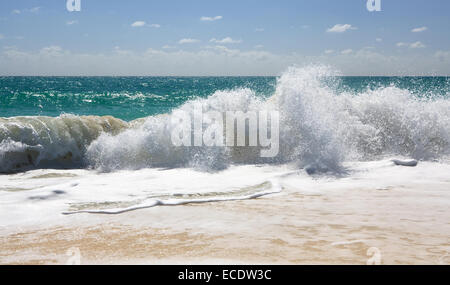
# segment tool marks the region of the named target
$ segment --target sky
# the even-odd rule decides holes
[[[271,75],[278,75],[291,65],[328,64],[343,75],[450,75],[450,0],[379,0],[382,11],[368,11],[367,0],[238,0],[166,0],[162,1],[144,0],[123,1],[119,0],[80,0],[81,11],[68,11],[66,0],[1,0],[0,5],[0,75],[81,75],[146,76]]]

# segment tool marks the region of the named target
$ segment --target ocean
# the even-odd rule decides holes
[[[219,91],[242,89],[250,89],[258,97],[267,99],[275,93],[277,86],[277,77],[0,77],[0,117],[35,116],[44,116],[57,117],[63,114],[71,114],[79,116],[93,115],[98,116],[112,116],[121,120],[129,121],[154,115],[167,113],[188,101],[200,98],[206,98]],[[447,98],[450,93],[450,77],[362,77],[334,77],[334,91],[338,94],[346,93],[355,95],[390,87],[395,87],[408,92],[416,98]]]
[[[106,213],[115,214],[147,207],[257,198],[282,193],[289,183],[290,190],[299,184],[307,192],[317,188],[312,182],[342,183],[343,179],[355,178],[354,182],[361,186],[374,183],[373,178],[361,179],[363,173],[382,173],[379,184],[386,187],[403,183],[399,178],[411,179],[404,169],[394,164],[391,159],[413,160],[438,172],[448,168],[450,152],[450,77],[345,77],[328,67],[312,66],[300,68],[290,68],[278,77],[0,77],[0,200],[3,225],[30,223],[76,213]],[[171,117],[176,109],[192,113],[195,105],[200,105],[204,111],[247,111],[268,110],[279,112],[279,154],[275,157],[261,159],[254,147],[176,147],[171,142]],[[444,171],[439,179],[448,178],[448,173]]]

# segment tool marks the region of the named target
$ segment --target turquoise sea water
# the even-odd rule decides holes
[[[205,98],[220,90],[231,90],[239,88],[248,88],[254,91],[256,95],[266,98],[274,94],[277,83],[277,77],[0,77],[0,117],[27,116],[58,116],[63,113],[68,113],[78,115],[110,115],[127,121],[152,115],[166,113],[189,100],[200,97]],[[333,79],[331,84],[337,93],[346,92],[357,94],[367,91],[392,86],[406,90],[418,97],[425,97],[436,98],[450,96],[450,77],[339,77]]]
[[[108,115],[125,120],[131,120],[157,114],[165,113],[189,100],[200,97],[205,98],[218,90],[241,88],[249,88],[262,96],[270,96],[274,91],[276,81],[275,77],[1,77],[0,82],[0,117],[21,116],[57,116],[64,112],[79,115]]]

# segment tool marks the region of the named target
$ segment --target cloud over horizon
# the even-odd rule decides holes
[[[226,37],[222,39],[219,39],[213,38],[209,41],[212,42],[220,44],[235,44],[240,43],[243,41],[241,40],[235,40],[230,37]]]
[[[304,65],[309,63],[330,65],[341,71],[345,75],[415,75],[446,74],[450,73],[450,51],[437,51],[432,58],[425,56],[410,57],[409,55],[387,56],[382,54],[371,48],[364,48],[359,50],[347,49],[337,53],[331,51],[319,56],[306,56],[295,53],[285,54],[274,53],[258,49],[243,50],[235,49],[230,49],[224,46],[208,46],[196,51],[161,49],[154,49],[150,48],[143,52],[124,50],[116,46],[112,51],[99,53],[79,53],[54,45],[41,48],[35,52],[27,52],[14,47],[3,48],[0,52],[0,63],[4,68],[0,71],[0,75],[47,75],[76,76],[80,75],[91,76],[106,75],[123,76],[127,75],[144,76],[171,76],[187,76],[202,75],[206,76],[221,75],[278,75],[291,65]],[[392,72],[386,73],[386,67]],[[424,71],[423,66],[428,66]]]
[[[422,43],[423,42],[418,41],[417,42],[411,43],[400,42],[395,45],[398,47],[408,47],[413,49],[424,48],[427,46]]]
[[[416,33],[422,32],[427,30],[428,28],[424,26],[422,27],[420,27],[412,29],[411,32]]]
[[[142,27],[146,25],[146,22],[144,21],[136,21],[132,23],[131,26],[134,27]]]
[[[337,24],[332,27],[328,29],[327,28],[327,32],[332,33],[341,33],[345,32],[349,30],[355,30],[358,28],[351,26],[353,25],[347,24]]]
[[[211,17],[203,16],[199,19],[202,21],[215,21],[223,19],[223,16],[219,16]]]
[[[177,42],[180,44],[190,44],[200,42],[200,40],[191,38],[185,38],[181,39]]]

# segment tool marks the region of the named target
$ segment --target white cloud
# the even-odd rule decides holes
[[[416,33],[426,31],[428,28],[424,26],[425,27],[420,27],[412,29],[411,32]]]
[[[45,75],[162,75],[234,75],[242,74],[257,75],[273,75],[277,70],[282,71],[286,63],[282,63],[278,56],[265,51],[259,51],[255,50],[243,51],[236,49],[230,49],[224,46],[205,47],[197,51],[174,50],[170,51],[150,48],[143,52],[122,50],[118,47],[109,52],[103,53],[77,53],[54,46],[45,48],[38,52],[21,51],[16,48],[9,50],[0,51],[0,65],[5,68],[0,69],[0,75],[6,74]],[[267,69],[269,66],[273,71]]]
[[[418,54],[412,58],[409,54],[386,55],[370,49],[355,50],[351,53],[344,56],[335,52],[333,57],[322,54],[314,56],[308,56],[297,53],[290,53],[278,54],[260,50],[246,50],[230,49],[224,46],[217,46],[201,48],[196,51],[149,49],[144,52],[116,49],[106,52],[80,53],[63,49],[58,46],[47,47],[37,51],[27,51],[21,50],[16,47],[3,48],[0,52],[0,75],[109,75],[124,76],[128,75],[147,76],[155,75],[166,76],[178,76],[185,75],[189,76],[238,75],[278,75],[291,65],[302,65],[306,62],[315,62],[333,66],[344,75],[385,75],[389,76],[402,75],[450,75],[450,51],[442,51],[431,54]]]
[[[38,13],[40,11],[41,7],[34,7],[30,9],[30,12],[34,13]]]
[[[124,50],[119,47],[120,46],[116,46],[113,48],[113,52],[117,55],[122,56],[129,56],[133,55],[133,52],[129,50]]]
[[[28,10],[22,10],[25,12],[29,11],[29,12],[37,14],[41,9],[41,7],[34,7]],[[15,9],[11,11],[11,14],[13,14],[17,15],[22,13],[22,11],[18,9]]]
[[[3,39],[4,39],[4,37],[1,33],[0,35],[0,40]]]
[[[241,40],[235,40],[230,37],[228,37],[221,39],[217,39],[213,38],[209,41],[212,42],[220,44],[235,44],[240,43],[243,41]]]
[[[57,46],[53,45],[55,46],[50,46],[42,48],[41,51],[42,52],[46,53],[51,52],[58,52],[62,51],[62,48],[59,46]]]
[[[63,49],[59,46],[53,45],[55,46],[50,46],[42,48],[39,52],[41,56],[52,57],[59,57],[63,56],[65,52],[64,53]]]
[[[200,42],[199,41],[198,39],[186,38],[184,38],[178,41],[180,42],[177,43],[182,44],[188,44]]]
[[[214,21],[223,19],[223,17],[222,16],[208,17],[204,16],[199,19],[202,21]]]
[[[417,42],[411,43],[400,42],[395,45],[398,47],[407,47],[415,49],[420,48],[424,48],[426,47],[422,42],[418,41]]]
[[[341,54],[348,55],[346,54],[350,54],[354,51],[351,49],[346,49],[342,51],[341,50]]]
[[[168,45],[164,45],[163,47],[162,45],[162,49],[173,49],[176,47]]]
[[[330,49],[326,50],[325,49],[325,54],[330,54],[334,53],[334,50]]]
[[[264,32],[265,31],[264,28],[257,28],[256,27],[255,32]]]
[[[231,49],[225,46],[219,45],[215,45],[217,46],[206,46],[203,48],[210,49],[223,53],[232,54],[236,54],[240,52],[240,50],[236,49]]]
[[[376,38],[376,42],[382,42],[384,40],[381,38]]]
[[[327,32],[336,33],[342,33],[347,31],[348,30],[354,30],[358,28],[351,26],[353,25],[347,24],[336,24],[336,25],[328,29],[327,28]]]
[[[413,49],[420,48],[424,48],[426,47],[422,42],[418,41],[416,42],[411,44],[410,47],[411,48],[415,48]]]
[[[77,20],[71,20],[73,21],[68,21],[67,20],[66,25],[73,25],[78,23],[78,21]]]
[[[144,21],[136,21],[130,25],[133,27],[142,27],[146,25],[146,22]]]
[[[15,62],[22,61],[32,57],[37,57],[37,55],[33,55],[29,53],[21,51],[18,50],[17,47],[11,46],[7,46],[9,47],[4,47],[3,56],[10,60],[12,60]]]
[[[260,49],[265,47],[262,45],[255,45],[254,48],[256,49]]]
[[[133,28],[139,27],[143,27],[145,26],[153,28],[159,28],[162,26],[158,24],[148,24],[144,21],[136,21],[130,25],[132,26],[130,27],[135,27]]]

